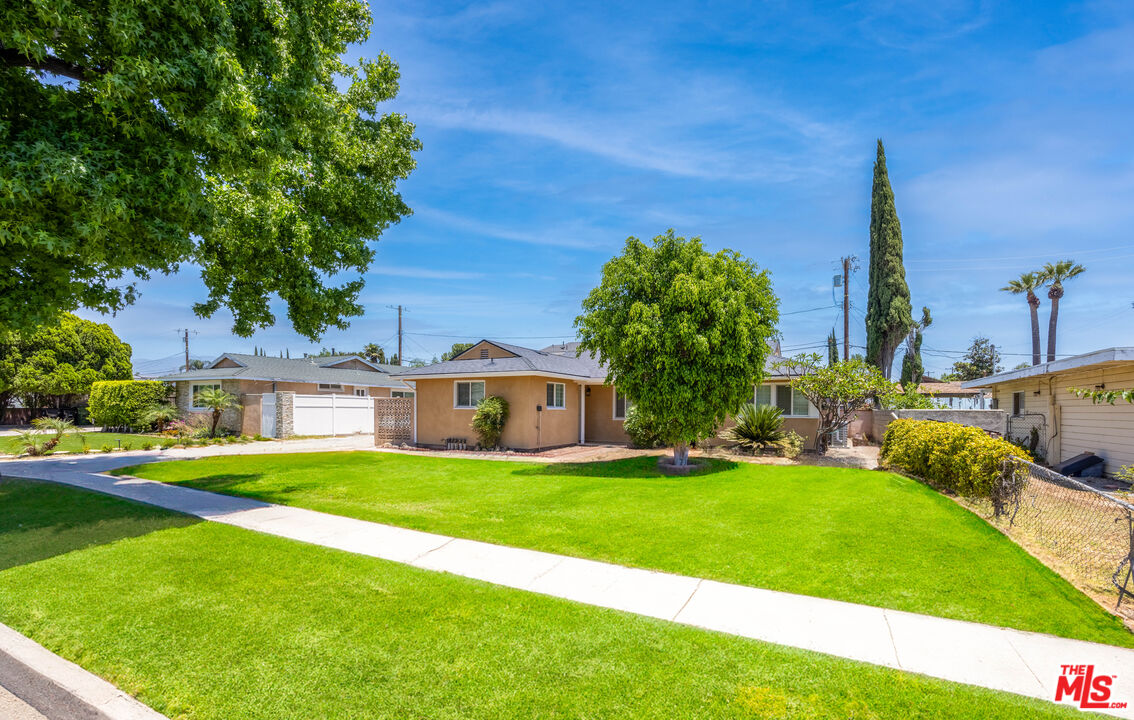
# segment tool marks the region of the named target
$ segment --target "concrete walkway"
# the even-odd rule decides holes
[[[103,475],[97,471],[138,461],[113,457],[30,463],[5,463],[0,473],[68,484],[255,531],[575,601],[760,640],[1051,701],[1063,665],[1095,665],[1094,675],[1114,675],[1112,701],[1134,704],[1134,650],[972,623],[620,566],[612,564],[444,536],[132,478]],[[1117,716],[1134,718],[1134,708],[1104,710]]]

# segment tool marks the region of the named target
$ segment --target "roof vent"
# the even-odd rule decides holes
[[[482,348],[480,351],[480,359],[489,359],[489,352],[488,348]]]

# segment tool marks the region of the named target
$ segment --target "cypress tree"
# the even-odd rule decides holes
[[[890,379],[895,351],[913,325],[909,288],[906,282],[902,256],[903,246],[900,224],[887,171],[882,141],[878,140],[872,190],[870,238],[869,287],[866,319],[867,341],[866,360],[878,367],[886,378]]]
[[[827,339],[828,359],[828,366],[835,366],[839,361],[839,353],[836,335],[834,329],[832,329]]]

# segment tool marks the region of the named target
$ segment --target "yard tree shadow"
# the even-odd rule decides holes
[[[166,529],[190,526],[203,521],[198,518],[85,490],[47,482],[3,477],[0,481],[0,571],[16,566],[33,563],[73,551],[135,537]]]
[[[688,477],[698,477],[732,470],[738,466],[737,462],[712,458],[691,458],[691,462],[704,463],[686,475],[667,475],[658,469],[658,456],[643,456],[616,460],[575,463],[566,462],[520,468],[513,471],[514,476],[574,476],[620,478],[669,478],[680,479]]]
[[[220,473],[216,474],[198,476],[183,480],[162,480],[171,485],[180,485],[205,491],[277,504],[286,504],[292,494],[316,490],[326,487],[326,480],[315,480],[308,482],[294,483],[281,487],[260,488],[256,486],[260,480],[273,478],[271,473]]]

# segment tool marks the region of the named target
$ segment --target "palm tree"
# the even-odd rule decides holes
[[[218,388],[208,388],[200,391],[197,400],[198,406],[208,408],[211,412],[211,420],[210,437],[215,437],[217,429],[222,413],[227,410],[241,408],[237,401],[237,396]]]
[[[1084,267],[1071,260],[1064,260],[1054,263],[1047,263],[1040,272],[1041,279],[1045,285],[1049,285],[1048,296],[1051,301],[1047,349],[1047,362],[1055,361],[1056,349],[1056,334],[1059,302],[1064,293],[1063,282],[1077,276],[1085,271]]]
[[[1035,291],[1043,286],[1044,282],[1042,272],[1029,272],[1023,274],[1017,279],[1012,280],[1000,290],[1016,294],[1026,294],[1027,302],[1030,308],[1032,339],[1032,365],[1037,365],[1041,363],[1040,346],[1040,336],[1038,314],[1038,309],[1040,301]]]

